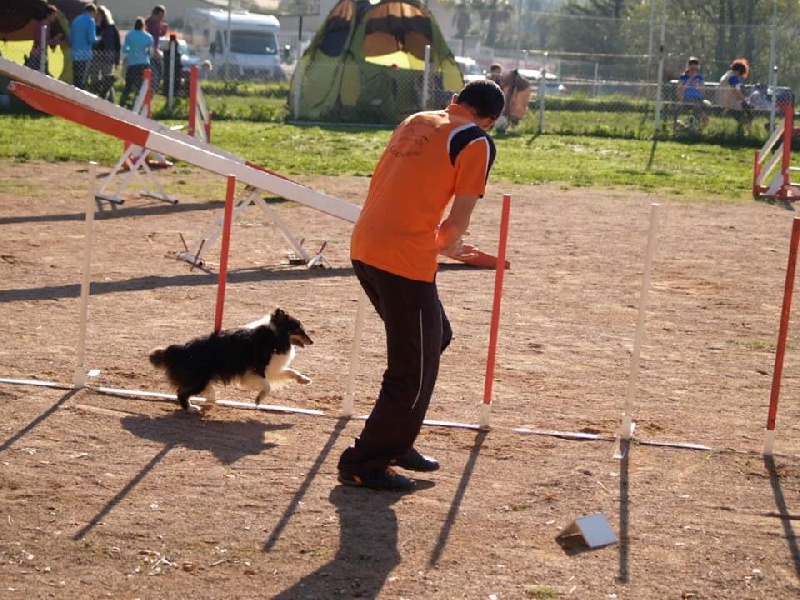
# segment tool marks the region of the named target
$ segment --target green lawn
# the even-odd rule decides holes
[[[730,147],[711,144],[612,138],[593,136],[538,135],[524,128],[494,136],[499,153],[491,181],[527,184],[555,183],[571,187],[608,187],[663,192],[678,200],[695,201],[739,202],[750,199],[754,148],[750,147]],[[356,128],[344,126],[302,126],[269,121],[232,120],[216,120],[212,127],[212,141],[222,148],[276,171],[288,174],[369,175],[390,133],[390,129]],[[18,114],[0,114],[0,158],[22,161],[35,160],[51,161],[92,160],[111,166],[119,158],[122,145],[120,141],[60,119],[47,116]],[[163,121],[171,125],[186,124],[185,120]]]

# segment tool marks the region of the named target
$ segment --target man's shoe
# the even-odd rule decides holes
[[[337,480],[344,485],[369,488],[369,489],[387,491],[409,491],[415,488],[416,484],[415,480],[400,474],[389,466],[384,472],[366,477],[362,477],[354,475],[345,475],[340,472]]]
[[[404,469],[420,472],[430,472],[438,470],[441,467],[438,461],[430,457],[424,456],[412,447],[402,456],[392,461],[392,465],[400,467]]]

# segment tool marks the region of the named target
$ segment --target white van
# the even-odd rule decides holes
[[[258,14],[243,10],[233,10],[229,13],[227,9],[207,8],[188,8],[183,16],[184,27],[183,36],[198,55],[210,61],[216,74],[222,74],[226,67],[231,75],[238,78],[260,80],[279,80],[283,78],[277,35],[281,25],[275,16]],[[230,29],[230,47],[228,43],[228,33]]]

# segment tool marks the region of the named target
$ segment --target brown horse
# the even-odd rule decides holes
[[[30,0],[5,0],[0,7],[0,40],[6,41],[33,40],[35,22],[45,17],[45,11],[48,4],[55,6],[66,18],[67,23],[83,12],[86,4],[90,4],[89,0]],[[58,18],[53,27],[52,34],[64,33],[66,38],[66,32]]]

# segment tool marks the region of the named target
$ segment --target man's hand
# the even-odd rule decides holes
[[[458,241],[445,248],[441,249],[440,253],[444,256],[458,260],[462,260],[474,258],[478,255],[478,250],[476,246],[463,243],[463,240],[459,239]]]

